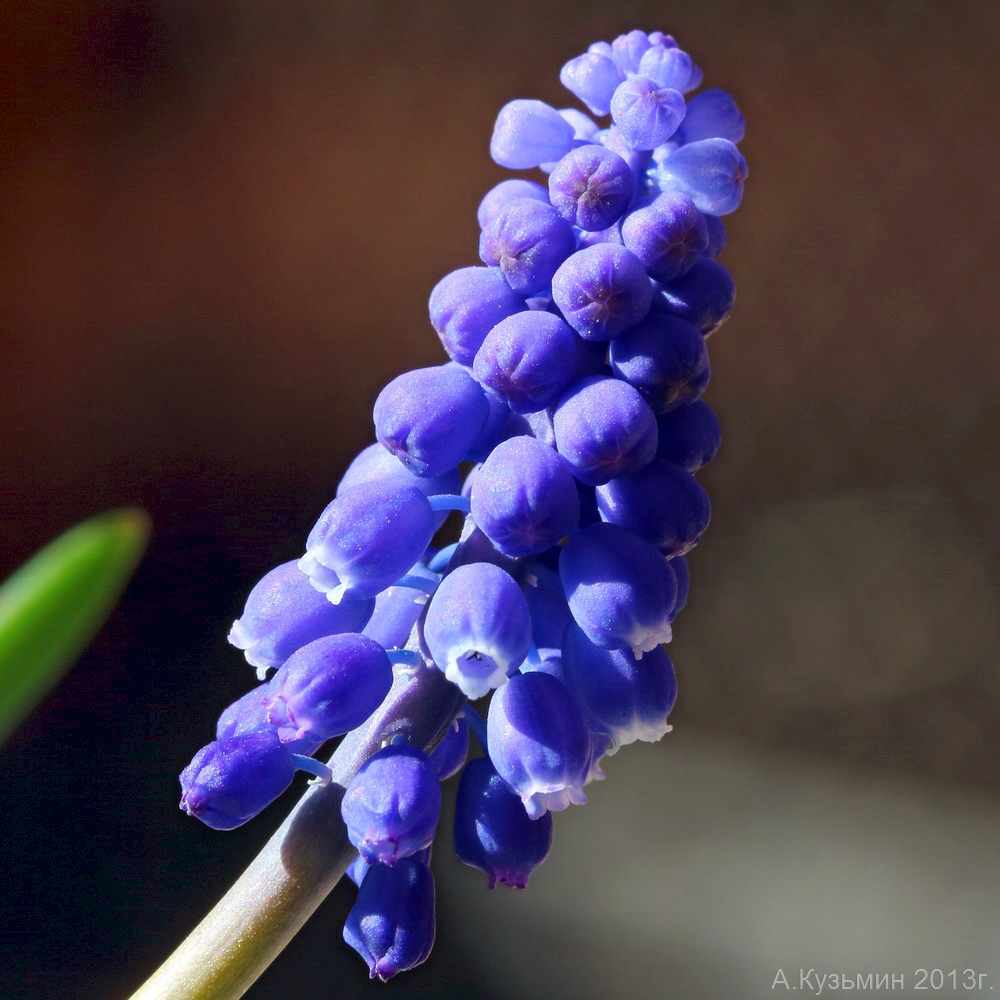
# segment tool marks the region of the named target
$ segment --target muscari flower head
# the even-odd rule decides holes
[[[360,889],[344,937],[382,980],[424,961],[434,939],[434,884],[429,864],[440,804],[439,782],[461,773],[455,821],[455,851],[495,883],[521,888],[552,846],[552,812],[585,802],[584,785],[602,775],[600,759],[635,740],[656,741],[669,731],[677,679],[664,647],[688,595],[687,555],[708,527],[710,503],[696,476],[720,448],[719,421],[702,396],[709,379],[707,340],[729,317],[736,288],[719,258],[727,243],[723,217],[739,206],[748,170],[739,151],[745,120],[728,92],[701,88],[702,71],[669,34],[635,30],[592,46],[563,65],[559,79],[587,110],[557,109],[534,98],[512,100],[497,117],[489,149],[499,166],[540,173],[499,181],[478,204],[479,261],[445,275],[431,291],[428,316],[449,360],[397,376],[377,397],[373,415],[375,441],[356,457],[305,543],[302,556],[265,574],[229,635],[262,681],[221,713],[214,742],[202,749],[181,776],[183,809],[216,829],[239,826],[280,796],[300,768],[326,779],[330,772],[312,757],[327,740],[381,715],[394,672],[439,673],[458,688],[437,748],[409,744],[401,718],[394,739],[362,764],[343,796],[343,819],[359,854],[349,872]],[[451,509],[467,515],[459,541],[430,547]],[[464,701],[489,698],[485,719]],[[485,755],[468,760],[470,730]]]

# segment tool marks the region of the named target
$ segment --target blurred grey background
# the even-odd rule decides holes
[[[724,422],[724,450],[702,477],[714,500],[713,526],[692,559],[693,592],[671,648],[682,684],[674,731],[661,744],[623,750],[585,807],[557,816],[555,852],[524,893],[484,893],[482,878],[451,860],[448,831],[438,852],[440,940],[427,966],[380,989],[396,997],[769,997],[776,969],[877,973],[974,967],[1000,986],[1000,699],[996,440],[999,423],[996,259],[1000,6],[988,0],[658,4],[649,2],[335,3],[46,0],[0,7],[4,140],[0,154],[0,391],[5,417],[0,435],[0,574],[69,524],[105,508],[136,503],[152,511],[157,535],[144,565],[97,644],[0,756],[6,881],[0,924],[9,946],[0,994],[13,999],[127,996],[175,945],[279,822],[272,813],[230,836],[204,831],[176,811],[176,774],[249,678],[223,637],[252,583],[272,564],[294,556],[350,458],[371,439],[370,404],[391,376],[443,356],[426,318],[426,294],[446,271],[476,262],[478,198],[503,175],[486,153],[495,112],[514,96],[567,104],[558,67],[593,41],[637,27],[670,31],[747,114],[750,179],[723,258],[740,288],[733,319],[713,338],[710,401]],[[343,886],[248,996],[370,994],[363,967],[338,939],[352,893]]]

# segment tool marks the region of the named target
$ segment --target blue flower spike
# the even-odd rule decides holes
[[[670,731],[678,678],[665,648],[689,593],[688,557],[709,525],[711,503],[698,475],[720,449],[720,421],[702,397],[710,378],[708,340],[728,319],[736,296],[733,278],[719,259],[727,245],[725,217],[739,206],[745,186],[744,117],[728,91],[702,88],[702,72],[670,34],[636,30],[596,43],[564,64],[558,78],[584,106],[560,109],[535,99],[513,99],[498,114],[488,148],[499,166],[534,173],[497,182],[478,203],[479,261],[447,273],[431,291],[427,310],[445,360],[394,377],[373,402],[374,443],[355,456],[305,542],[304,556],[273,569],[254,587],[229,636],[263,682],[224,709],[210,742],[181,774],[181,808],[213,829],[234,829],[266,809],[303,769],[331,787],[315,789],[276,836],[281,859],[320,836],[359,890],[343,932],[375,978],[386,980],[425,961],[435,940],[434,880],[428,865],[441,814],[441,783],[458,776],[453,845],[460,860],[484,872],[490,884],[522,889],[552,849],[552,813],[586,803],[585,785],[604,778],[601,761],[634,741],[655,742]],[[312,757],[325,742],[344,736],[328,765]],[[450,510],[464,516],[460,535],[451,534]],[[240,933],[256,941],[258,927],[249,921]]]

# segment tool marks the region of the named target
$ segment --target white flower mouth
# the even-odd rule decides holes
[[[463,647],[449,651],[445,671],[446,678],[456,684],[469,699],[478,699],[507,682],[507,662],[496,655],[496,651],[488,651],[473,647]]]
[[[655,631],[645,628],[637,627],[630,637],[628,643],[637,660],[641,660],[644,654],[653,651],[658,645],[669,643],[672,639],[672,626],[665,621]]]

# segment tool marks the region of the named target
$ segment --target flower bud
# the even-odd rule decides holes
[[[342,813],[350,841],[369,863],[381,862],[390,865],[431,845],[439,818],[441,799],[437,772],[423,751],[401,744],[390,744],[375,753],[359,770],[347,787],[342,804]]]
[[[513,100],[502,108],[497,118],[490,146],[491,156],[499,165],[513,169],[527,169],[558,160],[572,147],[574,128],[563,119],[555,109],[539,100]]]
[[[379,864],[370,866],[361,883],[356,900],[346,919],[343,935],[345,940],[368,964],[371,978],[386,981],[400,972],[414,968],[426,960],[433,946],[435,934],[435,896],[433,875],[427,865],[415,858],[406,858],[394,866]]]
[[[215,741],[202,748],[180,775],[182,793],[180,808],[212,828],[222,830],[234,829],[256,816],[290,786],[295,770],[295,764],[291,752],[282,745],[275,732],[252,732]]]
[[[552,817],[546,812],[534,820],[529,817],[518,795],[514,794],[507,783],[496,771],[487,757],[471,760],[466,766],[459,784],[455,809],[454,839],[457,856],[466,864],[481,869],[489,877],[489,888],[493,889],[498,882],[512,888],[525,889],[531,873],[547,858],[552,842]]]
[[[383,701],[392,684],[393,675],[391,663],[383,647],[373,640],[361,634],[347,633],[319,639],[302,648],[290,657],[273,678],[273,693],[268,708],[268,719],[276,728],[282,743],[310,737],[324,741],[344,734],[362,724]]]

